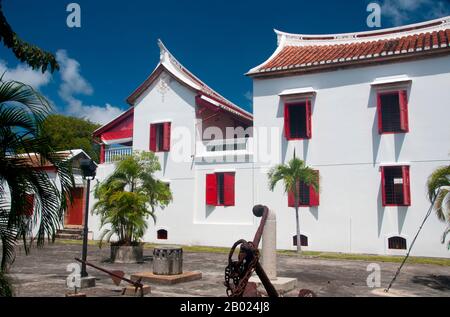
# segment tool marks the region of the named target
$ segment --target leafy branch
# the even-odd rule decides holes
[[[2,1],[0,0],[0,41],[2,41],[6,47],[12,50],[17,59],[28,64],[33,70],[41,69],[44,74],[49,66],[52,73],[56,70],[59,70],[59,65],[54,55],[41,49],[34,45],[28,43],[19,38],[19,37],[13,30],[7,21],[3,13],[2,5]]]

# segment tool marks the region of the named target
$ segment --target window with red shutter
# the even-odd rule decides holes
[[[382,104],[381,93],[378,93],[377,96],[377,110],[378,124],[378,128],[379,134],[382,134],[383,132],[383,128],[382,113],[381,109],[382,110],[381,106]]]
[[[149,150],[153,152],[157,152],[157,135],[156,137],[157,131],[157,125],[155,124],[151,124],[150,127],[150,137],[149,146]]]
[[[105,144],[101,144],[100,147],[100,164],[103,164],[105,161]]]
[[[287,140],[291,140],[290,123],[290,118],[289,105],[287,104],[285,104],[284,109],[284,127],[285,137]]]
[[[294,191],[290,191],[289,193],[288,191],[288,206],[291,207],[295,207],[295,195]],[[297,184],[297,188],[298,202],[298,207],[302,206],[301,199],[301,184]]]
[[[224,194],[223,192],[224,201],[223,205],[226,206],[235,206],[235,174],[233,173],[224,173],[223,175],[223,179],[224,185],[223,183],[223,188]]]
[[[217,206],[218,202],[217,187],[217,181],[216,174],[207,174],[206,177],[206,204],[212,206]]]
[[[314,207],[320,205],[320,191],[316,191],[313,186],[310,186],[310,206]],[[318,179],[320,179],[319,172],[320,171],[316,171]]]
[[[35,201],[35,195],[33,194],[26,194],[25,199],[25,204],[24,208],[23,213],[24,216],[29,217],[33,216],[34,212],[34,208],[35,204],[34,199]]]
[[[403,90],[399,92],[400,106],[400,127],[403,132],[409,132],[409,127],[408,108],[408,104],[407,91]]]
[[[206,204],[212,206],[235,206],[235,173],[216,173],[214,174],[208,174],[206,180]]]
[[[170,121],[165,123],[151,124],[150,129],[150,151],[155,152],[169,152],[170,150],[171,129],[171,125]]]
[[[295,207],[295,198],[294,193],[295,192],[291,191],[289,192],[288,193],[288,207]]]
[[[308,98],[306,101],[305,107],[306,113],[306,120],[305,118],[306,124],[306,139],[311,139],[312,137],[312,115],[311,102]]]
[[[304,100],[306,101],[295,103],[289,103],[285,104],[284,122],[285,130],[285,136],[287,140],[297,140],[310,139],[312,135],[311,103],[310,100]]]
[[[388,166],[381,168],[382,186],[382,200],[383,206],[410,206],[411,204],[410,187],[409,166]]]
[[[387,205],[386,192],[386,182],[385,171],[385,167],[381,167],[381,178],[382,196],[382,205],[385,206]]]
[[[171,123],[169,122],[163,124],[163,146],[162,150],[166,152],[169,152],[170,150],[171,130]]]
[[[407,91],[402,89],[401,91],[383,92],[378,93],[377,99],[378,121],[379,134],[396,133],[405,133],[409,132]]]
[[[298,197],[299,201],[298,203],[298,207],[310,207],[319,206],[320,202],[319,192],[315,191],[313,186],[309,186],[304,183],[305,182],[300,182],[297,189],[298,191]],[[291,207],[295,207],[295,199],[294,192],[289,192],[288,195],[288,206]],[[319,173],[318,171],[315,172]]]
[[[402,167],[403,187],[403,195],[404,199],[403,204],[406,206],[411,206],[411,202],[410,183],[410,167],[408,166],[404,166]]]

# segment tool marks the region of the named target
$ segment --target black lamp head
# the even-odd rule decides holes
[[[89,159],[84,159],[80,160],[80,168],[82,172],[82,176],[86,178],[86,177],[90,177],[94,178],[96,176],[96,172],[97,166],[93,160]]]

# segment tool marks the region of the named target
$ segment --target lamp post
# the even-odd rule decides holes
[[[89,207],[90,185],[91,180],[95,179],[97,166],[95,162],[91,159],[84,159],[80,161],[80,167],[82,174],[83,179],[87,181],[86,188],[86,198],[85,205],[84,224],[83,239],[82,256],[82,260],[85,262],[87,259],[88,232],[88,223]],[[82,262],[81,274],[81,278],[85,278],[89,276],[86,270],[86,264]]]

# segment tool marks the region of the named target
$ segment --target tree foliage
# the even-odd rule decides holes
[[[57,151],[61,151],[75,149],[83,149],[90,157],[98,162],[99,158],[99,146],[93,143],[92,133],[101,126],[87,120],[78,118],[61,115],[56,115],[54,114],[47,117],[43,124],[42,131],[42,136],[48,139],[52,147]]]
[[[167,185],[154,177],[154,173],[161,170],[161,167],[157,157],[153,153],[147,152],[137,152],[132,156],[128,157],[117,163],[117,166],[112,175],[103,182],[98,184],[95,189],[95,196],[98,200],[94,206],[93,212],[101,217],[101,227],[109,226],[101,232],[101,240],[109,241],[114,236],[118,237],[117,245],[133,245],[139,242],[144,235],[147,228],[147,219],[151,216],[155,222],[155,209],[159,207],[163,208],[169,204],[172,199],[171,191]]]
[[[14,53],[17,59],[28,64],[33,69],[41,69],[43,73],[50,67],[51,73],[55,70],[59,70],[59,66],[54,55],[22,40],[13,30],[7,21],[3,13],[2,4],[2,0],[0,0],[0,41],[3,41],[4,45]]]
[[[41,136],[40,130],[45,119],[53,109],[48,101],[39,93],[29,86],[19,82],[11,81],[4,82],[0,80],[0,238],[2,246],[1,271],[5,270],[7,264],[12,262],[14,258],[14,247],[17,239],[21,238],[28,252],[28,242],[37,239],[38,246],[42,246],[46,238],[53,239],[62,219],[63,212],[67,206],[67,200],[74,185],[74,180],[71,169],[71,164],[60,154],[55,153],[48,140]],[[44,163],[50,163],[56,168],[57,181],[51,178],[41,167]],[[29,215],[23,212],[31,209],[35,206],[33,215]],[[35,198],[32,202],[29,198],[30,194]]]
[[[297,237],[297,251],[301,253],[301,246],[300,227],[298,207],[299,203],[299,196],[298,185],[302,182],[309,186],[312,186],[316,192],[319,192],[319,176],[314,170],[306,166],[305,162],[294,157],[288,164],[283,164],[276,166],[270,170],[268,175],[269,179],[269,187],[272,192],[278,183],[283,182],[285,193],[294,192],[295,209],[296,215]]]
[[[443,238],[443,243],[445,243],[446,236],[450,233],[450,165],[439,168],[435,171],[432,174],[429,178],[427,184],[429,201],[434,202],[434,209],[438,218],[442,221],[447,222],[448,226],[444,233]],[[448,246],[450,250],[450,241]]]

